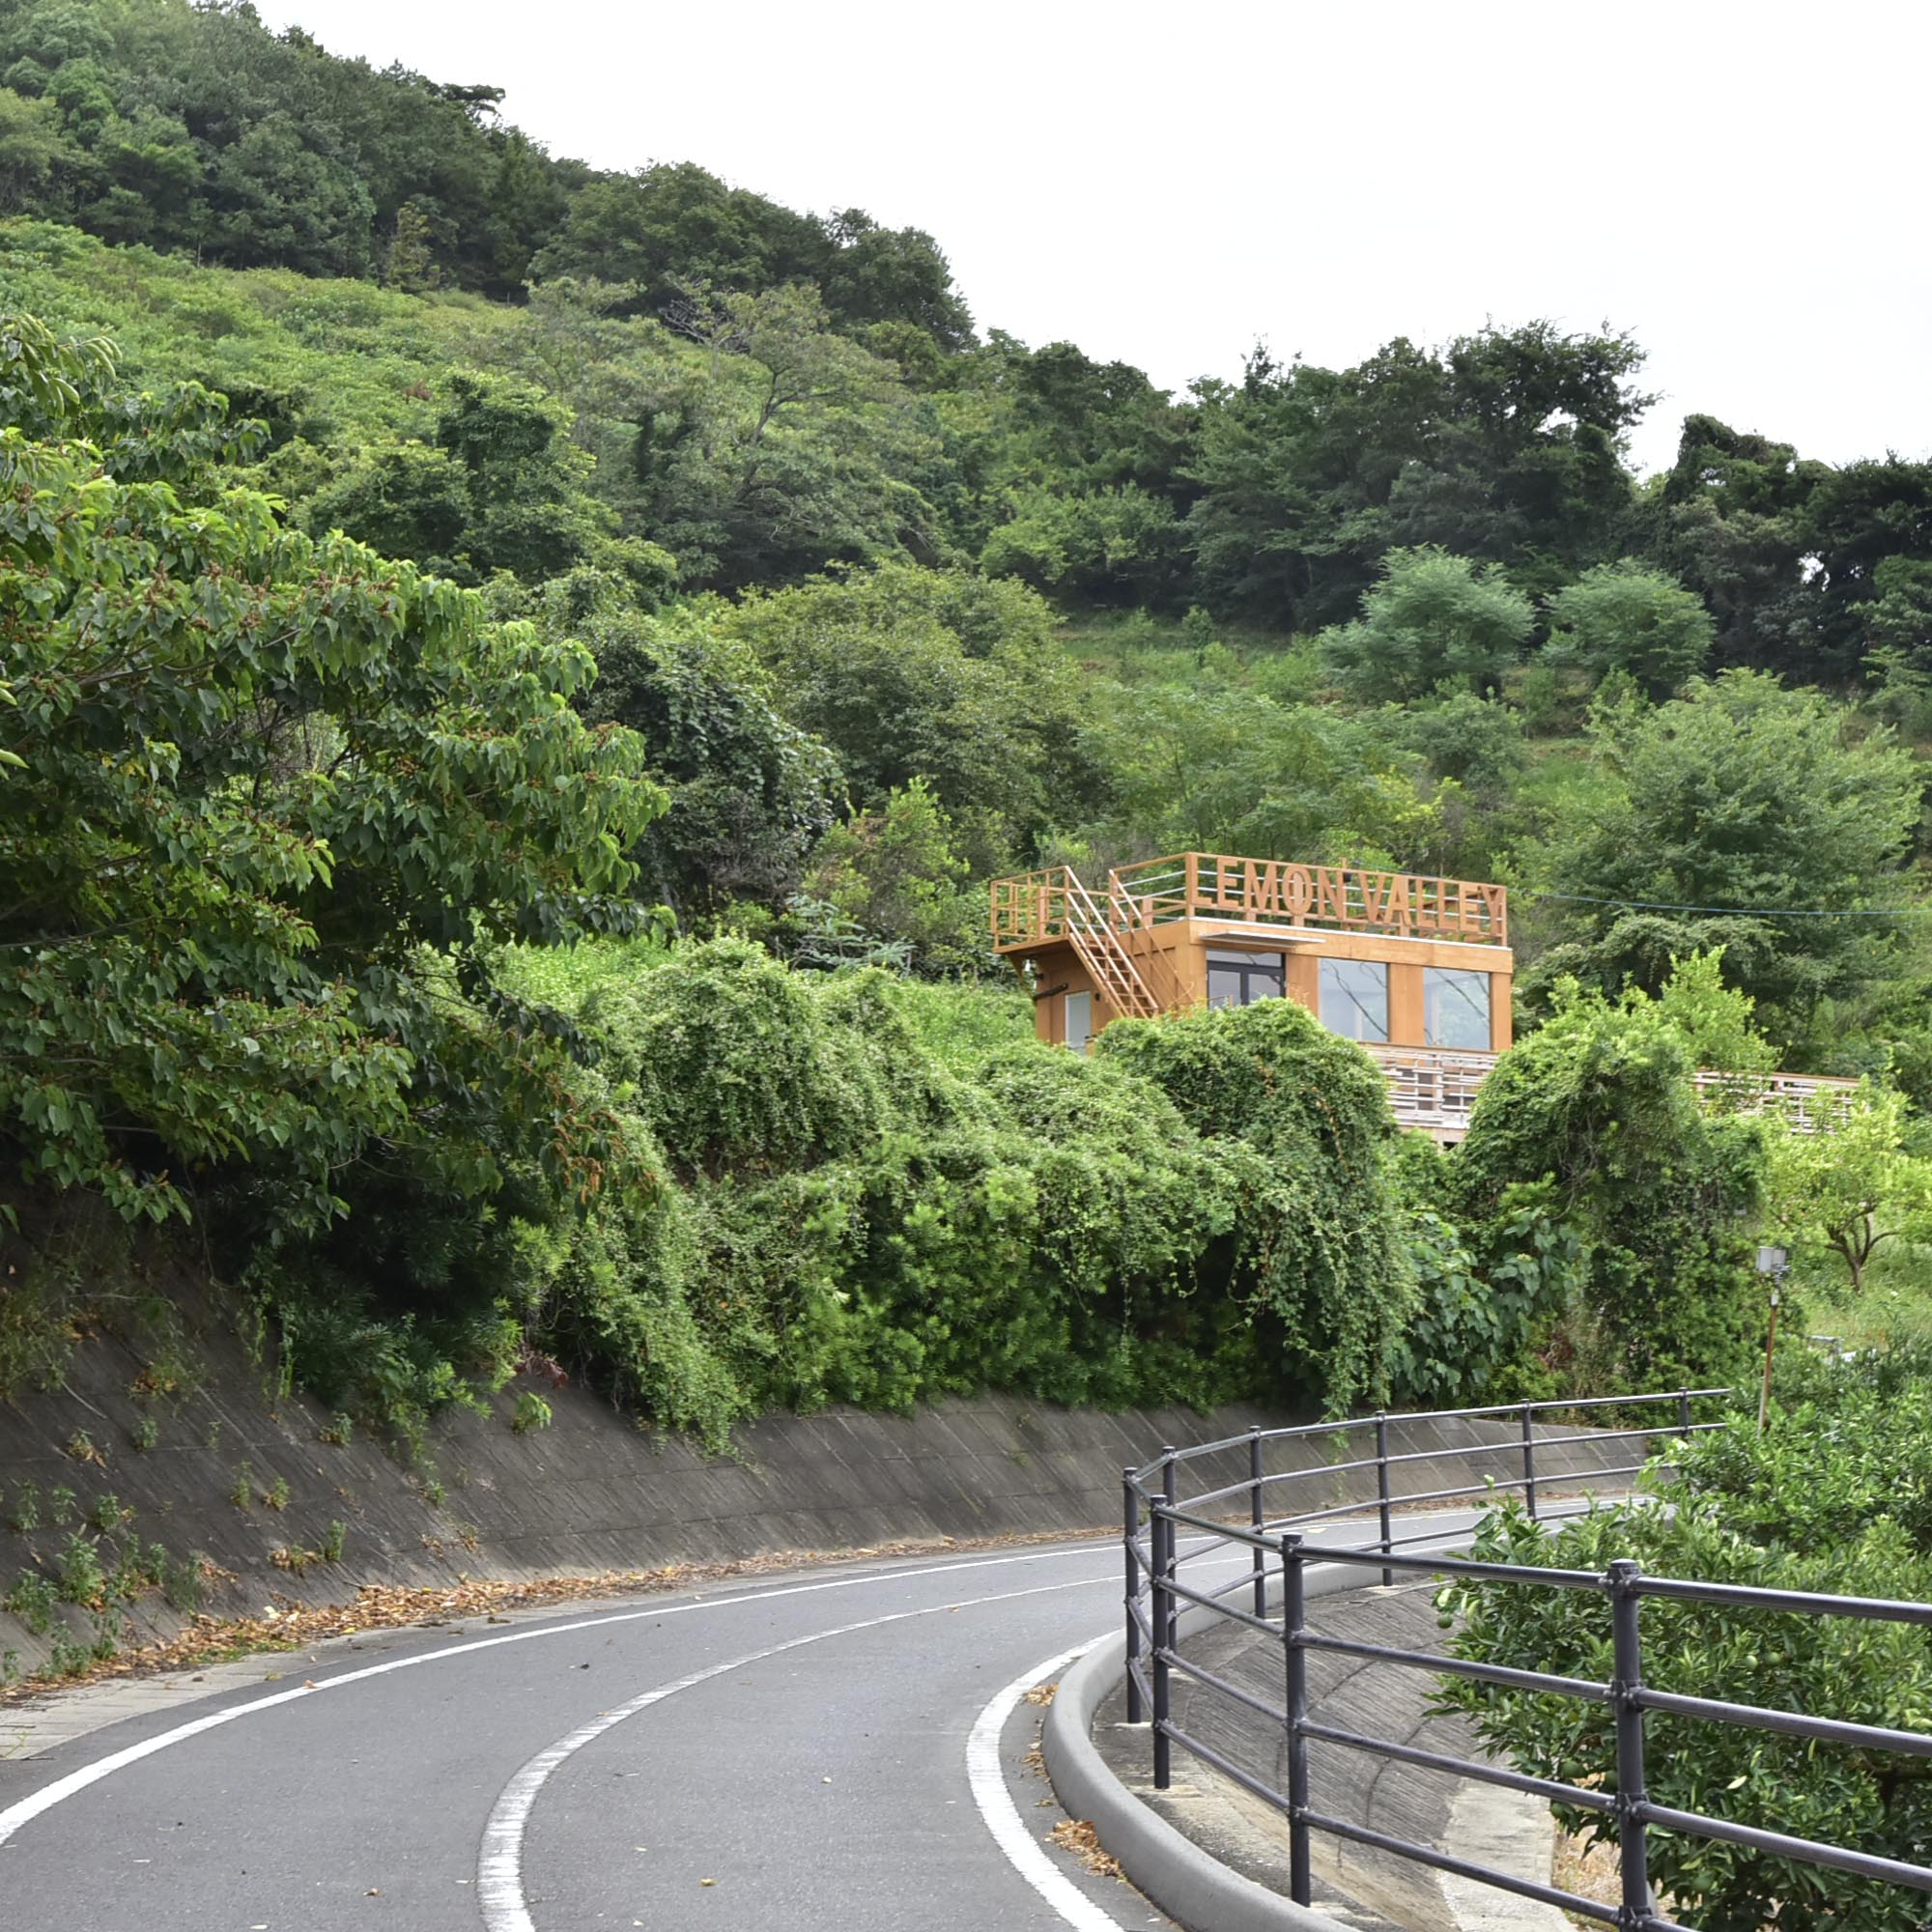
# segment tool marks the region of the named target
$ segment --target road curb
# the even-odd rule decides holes
[[[1138,1799],[1106,1765],[1092,1740],[1092,1725],[1100,1706],[1125,1675],[1125,1634],[1119,1631],[1090,1648],[1063,1673],[1042,1725],[1042,1752],[1055,1795],[1070,1816],[1092,1823],[1101,1847],[1119,1861],[1126,1878],[1190,1932],[1350,1932],[1342,1922],[1292,1901],[1225,1866]],[[1310,1599],[1367,1586],[1366,1574],[1350,1565],[1315,1566],[1305,1576]],[[1219,1621],[1210,1610],[1188,1605],[1178,1617],[1178,1633],[1182,1639]],[[1467,1541],[1456,1535],[1429,1553],[1451,1553]],[[1279,1574],[1268,1577],[1267,1598],[1279,1600]]]

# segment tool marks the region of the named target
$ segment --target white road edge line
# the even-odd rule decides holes
[[[724,1597],[660,1605],[541,1626],[390,1660],[222,1709],[132,1745],[64,1776],[0,1812],[0,1847],[34,1819],[86,1788],[159,1751],[240,1719],[398,1670],[487,1649],[601,1627],[825,1591],[982,1568],[1091,1555],[1096,1545],[1083,1545],[1076,1548],[867,1574]]]
[[[819,1642],[917,1618],[1115,1580],[1110,1575],[894,1612],[801,1635],[704,1667],[609,1709],[531,1757],[502,1789],[486,1824],[478,1860],[477,1896],[487,1932],[535,1932],[523,1881],[523,1843],[529,1817],[546,1781],[571,1755],[634,1716],[687,1690],[750,1665]],[[968,1745],[968,1773],[975,1802],[1008,1857],[1069,1922],[1085,1932],[1122,1932],[1115,1920],[1096,1911],[1031,1844],[1004,1788],[997,1757],[999,1719],[1040,1674],[1033,1672],[1003,1690],[977,1721]],[[980,1732],[998,1706],[987,1754],[993,1780],[1007,1804],[1018,1847],[1009,1842],[1002,1824],[990,1813],[979,1767]],[[1051,1889],[1062,1886],[1087,1917],[1068,1912]],[[1085,1644],[1041,1667],[1047,1671],[1080,1654]],[[1045,1882],[1024,1862],[1027,1852],[1039,1859]]]
[[[1111,1630],[1085,1643],[1041,1662],[997,1693],[982,1710],[970,1734],[967,1749],[969,1784],[985,1827],[1017,1871],[1076,1932],[1125,1932],[1119,1922],[1077,1889],[1047,1856],[1029,1832],[1008,1786],[999,1754],[1000,1738],[1012,1708],[1026,1691],[1049,1679],[1112,1634]],[[1316,1562],[1311,1571],[1332,1570],[1341,1566]]]
[[[1051,1677],[1109,1634],[1047,1659],[1004,1688],[982,1709],[970,1733],[966,1753],[967,1772],[974,1801],[990,1834],[1018,1873],[1061,1918],[1079,1932],[1124,1932],[1119,1921],[1078,1889],[1051,1860],[1033,1837],[1009,1790],[1000,1756],[1000,1740],[1009,1716],[1024,1692]]]
[[[826,1580],[636,1609],[541,1626],[394,1659],[231,1706],[155,1735],[69,1773],[0,1811],[0,1848],[36,1818],[87,1788],[164,1749],[241,1719],[396,1671],[479,1651],[607,1626],[769,1601],[794,1596],[992,1567],[1073,1558],[1109,1547],[1103,1542],[1010,1556],[949,1562],[912,1569],[879,1570]],[[1048,1588],[1074,1587],[1094,1579],[1080,1578]],[[1196,1543],[1213,1543],[1222,1539],[1199,1537]]]

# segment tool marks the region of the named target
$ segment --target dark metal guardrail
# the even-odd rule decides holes
[[[1151,1723],[1154,1787],[1169,1788],[1173,1747],[1179,1746],[1288,1816],[1292,1900],[1311,1903],[1311,1835],[1319,1831],[1634,1932],[1691,1932],[1658,1912],[1648,1876],[1646,1832],[1653,1826],[1932,1893],[1932,1868],[1651,1803],[1644,1784],[1645,1714],[1657,1712],[1929,1759],[1932,1736],[1652,1689],[1643,1684],[1640,1610],[1645,1598],[1932,1626],[1932,1605],[1651,1577],[1626,1558],[1600,1574],[1403,1553],[1402,1545],[1443,1540],[1440,1525],[1410,1535],[1394,1534],[1397,1508],[1520,1491],[1533,1516],[1552,1485],[1635,1474],[1645,1463],[1538,1474],[1537,1452],[1578,1442],[1683,1437],[1726,1426],[1693,1419],[1694,1406],[1726,1397],[1729,1390],[1690,1390],[1581,1403],[1546,1403],[1365,1419],[1249,1434],[1186,1449],[1165,1448],[1157,1461],[1123,1471],[1127,1721]],[[1491,1868],[1320,1811],[1310,1790],[1310,1741],[1469,1778],[1615,1817],[1622,1898],[1618,1907]],[[1614,1712],[1614,1778],[1600,1789],[1577,1786],[1321,1724],[1308,1716],[1307,1659],[1312,1651],[1597,1703]],[[1399,1573],[1603,1594],[1610,1603],[1613,1675],[1606,1684],[1319,1634],[1307,1627],[1305,1571],[1311,1562],[1378,1569],[1385,1585]],[[1170,1690],[1175,1672],[1285,1728],[1289,1789],[1280,1793],[1172,1721]],[[1282,1643],[1286,1701],[1278,1707],[1180,1655],[1178,1625],[1182,1604],[1270,1636]],[[1481,1485],[1403,1493],[1391,1475],[1415,1463],[1493,1454],[1511,1459],[1511,1473]],[[1520,1431],[1504,1439],[1390,1455],[1390,1423],[1501,1422]],[[1269,1506],[1282,1485],[1375,1469],[1376,1496],[1295,1515]],[[1538,1415],[1644,1406],[1675,1412],[1666,1426],[1538,1435]],[[1374,1456],[1269,1471],[1267,1448],[1287,1440],[1350,1446],[1350,1433],[1374,1435]],[[1183,1565],[1233,1546],[1253,1550],[1252,1568],[1216,1587],[1183,1582]],[[1371,1544],[1337,1548],[1307,1542],[1306,1524],[1374,1513],[1378,1533]],[[1207,1459],[1244,1452],[1243,1477],[1181,1497],[1180,1471]],[[1245,1497],[1246,1523],[1208,1513]],[[1269,1582],[1278,1577],[1280,1615],[1268,1613]],[[1181,1530],[1208,1539],[1183,1552]],[[1251,1592],[1251,1608],[1227,1600]]]

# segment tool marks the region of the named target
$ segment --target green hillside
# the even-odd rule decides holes
[[[554,1357],[661,1425],[721,1435],[760,1407],[1010,1387],[1068,1400],[1444,1400],[1737,1374],[1758,1336],[1754,1243],[1780,1231],[1860,1333],[1916,1321],[1932,1050],[1922,791],[1932,728],[1932,465],[1888,454],[1839,468],[1692,412],[1671,470],[1638,480],[1625,440],[1651,404],[1636,341],[1531,324],[1384,348],[1353,369],[1249,358],[1242,381],[1165,394],[1137,370],[976,323],[933,238],[845,211],[811,216],[682,162],[600,174],[500,124],[495,92],[344,61],[237,8],[148,0],[0,1],[0,1099],[16,1262],[0,1292],[0,1395],[50,1375],[89,1321],[130,1319],[154,1243],[183,1244],[226,1283],[277,1371],[409,1433],[477,1384]],[[1184,847],[1503,880],[1514,892],[1521,1046],[1494,1075],[1463,1149],[1403,1144],[1367,1059],[1288,1007],[1110,1028],[1089,1060],[1035,1045],[1025,993],[986,956],[984,881],[1045,863],[1106,867]],[[1696,1065],[1867,1076],[1864,1194],[1833,1187],[1776,1128],[1699,1110]]]

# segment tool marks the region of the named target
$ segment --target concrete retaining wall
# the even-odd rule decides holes
[[[710,1457],[683,1440],[656,1441],[586,1391],[535,1387],[554,1408],[552,1427],[519,1435],[509,1427],[522,1383],[505,1390],[484,1414],[458,1413],[435,1432],[429,1465],[415,1470],[371,1440],[327,1441],[329,1418],[310,1401],[271,1401],[239,1343],[212,1321],[194,1343],[195,1380],[185,1394],[139,1393],[155,1364],[112,1337],[84,1344],[62,1389],[0,1410],[0,1599],[23,1577],[58,1575],[65,1547],[112,1497],[131,1516],[106,1544],[160,1544],[177,1562],[204,1554],[214,1568],[204,1608],[257,1613],[273,1599],[346,1603],[362,1582],[431,1583],[468,1577],[516,1579],[736,1559],[784,1551],[834,1551],[906,1540],[1106,1529],[1121,1520],[1120,1470],[1171,1443],[1186,1445],[1298,1419],[1242,1406],[1207,1418],[1186,1411],[1072,1412],[1009,1396],[946,1403],[905,1418],[834,1409],[813,1417],[771,1416],[742,1431],[732,1458]],[[1428,1450],[1429,1460],[1405,1466],[1403,1485],[1414,1492],[1474,1482],[1514,1463],[1481,1449],[1508,1433],[1474,1424],[1397,1425],[1392,1448]],[[1373,1470],[1298,1483],[1279,1506],[1303,1510],[1374,1492]],[[0,1644],[24,1670],[44,1662],[53,1639],[0,1612]],[[297,1575],[273,1562],[277,1549],[320,1550],[334,1520],[348,1527],[343,1556]],[[185,1617],[152,1593],[128,1616],[130,1635],[169,1634]],[[1246,1467],[1245,1449],[1197,1465],[1192,1489],[1229,1480]],[[1270,1466],[1337,1461],[1328,1447],[1282,1444]],[[57,1628],[80,1640],[93,1634],[86,1612],[63,1605]]]
[[[437,1428],[421,1470],[362,1435],[342,1446],[324,1439],[331,1418],[306,1399],[272,1400],[235,1339],[216,1331],[196,1339],[192,1391],[174,1399],[133,1393],[150,1362],[111,1337],[84,1344],[63,1389],[0,1407],[0,1599],[24,1576],[57,1577],[70,1537],[97,1535],[84,1520],[110,1496],[132,1515],[105,1546],[136,1537],[180,1560],[203,1553],[218,1568],[204,1608],[257,1613],[274,1599],[345,1603],[362,1582],[433,1583],[467,1577],[514,1579],[726,1560],[788,1551],[834,1551],[900,1541],[1101,1529],[1120,1520],[1120,1468],[1161,1441],[1187,1443],[1286,1418],[1255,1407],[1228,1410],[1210,1420],[1183,1411],[1076,1413],[1012,1397],[949,1402],[902,1418],[844,1410],[765,1418],[741,1432],[731,1457],[711,1457],[684,1440],[656,1440],[585,1390],[515,1382],[483,1414],[458,1413]],[[320,1549],[333,1520],[348,1526],[343,1558],[298,1575],[273,1564],[276,1549]],[[27,1670],[46,1660],[52,1641],[0,1611],[0,1646]],[[128,1617],[134,1637],[171,1634],[185,1617],[151,1594]],[[519,1391],[534,1388],[553,1406],[553,1425],[519,1435],[510,1426]],[[56,1628],[86,1641],[93,1626],[82,1610],[63,1605]],[[152,1449],[135,1446],[145,1420],[156,1433]],[[26,1501],[39,1526],[15,1529]]]

